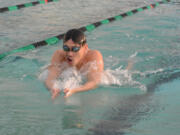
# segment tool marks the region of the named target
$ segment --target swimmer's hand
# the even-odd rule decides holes
[[[65,88],[64,91],[65,96],[64,97],[66,98],[72,96],[75,92],[72,88],[71,90],[67,88]]]
[[[51,98],[54,100],[58,95],[59,97],[60,91],[60,89],[55,88],[51,90]]]

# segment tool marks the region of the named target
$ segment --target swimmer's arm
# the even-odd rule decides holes
[[[54,85],[54,81],[58,78],[59,73],[59,69],[56,67],[52,65],[51,64],[48,68],[48,76],[46,80],[45,81],[46,87],[51,91],[52,90]]]
[[[51,64],[48,68],[48,76],[46,80],[45,81],[46,87],[50,90],[52,90],[53,89],[54,81],[55,80],[57,79],[60,73],[60,69],[58,65],[59,65],[58,62],[59,64],[59,59],[58,61],[59,56],[59,52],[57,50],[53,55],[51,60]]]
[[[59,74],[59,69],[58,68],[54,66],[50,66],[49,69],[48,77],[47,78],[45,82],[46,86],[50,92],[51,94],[51,98],[54,99],[59,95],[60,91],[60,89],[54,87],[54,82],[57,78]]]
[[[91,75],[87,75],[90,77],[88,77],[88,81],[83,85],[75,89],[72,90],[76,93],[77,92],[89,91],[87,90],[95,89],[99,83],[101,78],[101,73],[92,73]]]
[[[66,89],[64,90],[65,96],[66,97],[68,97],[72,95],[73,94],[80,92],[87,91],[93,89],[95,89],[99,83],[101,78],[101,73],[98,73],[98,76],[96,73],[96,76],[94,72],[93,74],[87,76],[90,76],[88,77],[88,81],[83,85],[77,88],[73,89],[69,90],[71,89]]]
[[[45,84],[48,89],[50,90],[51,94],[51,98],[54,99],[59,95],[60,91],[60,89],[56,88],[54,88],[54,82],[58,77],[59,76],[61,71],[60,68],[61,60],[60,62],[61,58],[61,52],[57,50],[53,55],[51,62],[51,64],[48,68],[48,76],[46,80],[45,79]]]

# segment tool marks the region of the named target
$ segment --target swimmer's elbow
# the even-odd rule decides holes
[[[97,88],[100,82],[99,80],[97,80],[90,82],[91,84],[91,89],[93,89]]]
[[[47,78],[44,83],[47,89],[49,90],[53,89],[52,88],[51,80],[50,82]]]

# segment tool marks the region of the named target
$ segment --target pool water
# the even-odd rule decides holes
[[[0,134],[5,135],[35,135],[39,134],[50,135],[115,135],[120,135],[124,134],[131,135],[166,135],[170,134],[174,135],[178,135],[180,131],[179,127],[180,123],[180,104],[179,100],[180,90],[180,60],[180,1],[175,0],[167,4],[163,4],[154,9],[144,11],[130,17],[109,24],[103,25],[91,32],[86,32],[89,48],[101,51],[104,59],[106,77],[102,78],[102,84],[94,90],[75,94],[66,100],[61,94],[56,100],[52,101],[49,92],[45,87],[39,76],[45,71],[44,67],[48,65],[54,51],[62,47],[62,41],[55,45],[42,47],[35,50],[11,55],[0,61]],[[155,2],[152,0],[145,1],[139,0],[133,1],[129,0],[107,1],[98,2],[94,0],[90,1],[86,1],[78,0],[74,1],[60,0],[62,1],[44,4],[11,12],[0,14],[0,40],[1,44],[0,49],[1,53],[39,41],[63,33],[71,28],[84,26],[97,21]],[[1,7],[28,2],[21,0],[11,2],[10,1],[0,2]],[[125,70],[128,61],[133,61],[133,68],[129,71]],[[70,79],[66,76],[65,79]]]

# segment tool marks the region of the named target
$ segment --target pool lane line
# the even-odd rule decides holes
[[[157,2],[153,4],[147,5],[149,6],[144,6],[140,8],[134,9],[130,11],[126,12],[116,16],[108,18],[104,20],[97,22],[94,23],[83,27],[81,27],[78,29],[84,32],[87,31],[89,32],[100,26],[100,25],[107,24],[116,20],[120,20],[126,17],[131,16],[137,13],[145,10],[148,9],[154,8],[160,5],[161,4],[169,2],[171,0],[162,0],[164,1]],[[33,50],[37,48],[42,46],[51,45],[55,44],[61,40],[62,40],[65,34],[65,33],[59,35],[46,39],[45,40],[30,44],[26,46],[15,49],[4,53],[0,54],[0,60],[1,60],[7,56],[13,54],[20,52],[28,51],[29,50]]]
[[[35,6],[39,4],[46,4],[50,2],[56,2],[60,0],[38,0],[40,1],[36,1],[22,4],[12,6],[0,8],[0,13],[2,13],[10,11],[15,11],[23,8]]]

